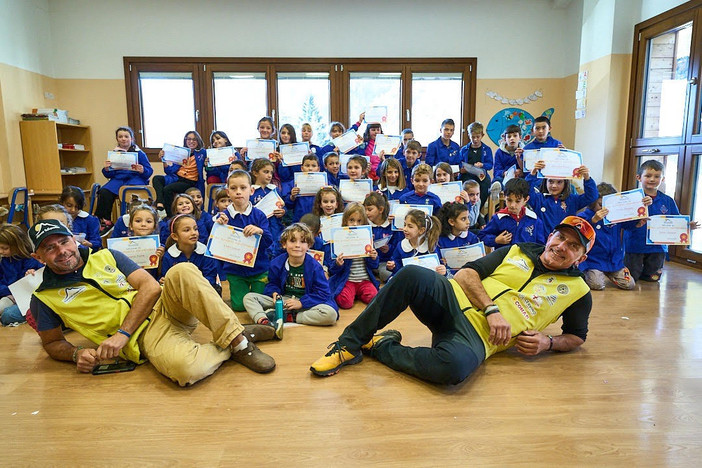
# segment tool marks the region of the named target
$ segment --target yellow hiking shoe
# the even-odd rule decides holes
[[[399,343],[402,339],[402,335],[398,330],[388,329],[373,336],[371,340],[367,343],[361,346],[362,352],[366,354],[372,355],[374,351],[380,343],[389,340],[395,341]]]
[[[354,354],[347,350],[346,347],[341,347],[338,341],[328,345],[329,351],[322,357],[313,363],[310,368],[311,372],[319,376],[330,376],[338,373],[343,366],[356,364],[362,361],[363,357],[362,353]]]

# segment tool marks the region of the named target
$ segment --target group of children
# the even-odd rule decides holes
[[[362,143],[347,156],[341,155],[332,142],[322,147],[310,144],[311,151],[298,167],[281,165],[282,156],[277,151],[268,159],[244,160],[248,148],[241,148],[229,166],[209,167],[202,139],[194,130],[185,134],[184,145],[192,151],[183,164],[163,164],[166,175],[153,177],[157,195],[156,205],[137,203],[113,223],[84,212],[85,198],[79,187],[65,187],[58,204],[41,208],[37,218],[55,217],[71,228],[82,248],[101,249],[100,227],[112,229],[111,237],[159,235],[160,268],[148,270],[160,281],[172,266],[183,261],[195,264],[220,294],[222,280],[229,284],[232,309],[247,312],[256,323],[273,324],[275,299],[282,297],[286,321],[312,325],[331,325],[339,318],[339,310],[352,308],[356,299],[368,304],[376,295],[381,282],[391,281],[407,258],[432,253],[443,259],[435,271],[450,276],[440,250],[483,242],[486,247],[496,248],[521,242],[545,243],[548,235],[564,217],[578,214],[592,223],[597,231],[597,240],[586,261],[580,266],[591,289],[603,289],[608,276],[619,288],[632,289],[636,280],[657,281],[661,274],[666,248],[645,244],[645,221],[606,225],[602,221],[608,211],[600,206],[603,195],[617,192],[609,183],[596,184],[585,165],[578,169],[577,177],[582,179],[584,191],[576,194],[568,180],[537,178],[537,172],[545,167],[541,160],[526,175],[523,170],[520,127],[508,126],[493,160],[492,150],[483,142],[483,126],[476,121],[467,127],[472,141],[461,149],[451,138],[456,127],[450,118],[441,123],[441,137],[428,145],[425,161],[420,160],[422,148],[409,129],[402,132],[402,144],[395,155],[374,154],[375,136],[383,131],[379,123],[368,124]],[[3,225],[0,229],[1,282],[0,297],[3,324],[22,319],[6,286],[41,266],[30,257],[31,246],[25,233],[15,226]],[[260,235],[258,251],[251,265],[243,266],[205,256],[207,240],[215,223],[237,227],[247,236]],[[371,247],[366,258],[345,258],[342,252],[333,257],[331,246],[321,235],[322,222],[342,212],[341,226],[371,226],[374,240],[389,239]],[[147,180],[153,171],[142,151],[135,146],[131,129],[122,126],[116,131],[117,151],[138,151],[140,160],[131,171],[112,170],[107,163],[103,172],[110,180],[99,193],[98,212],[124,184]],[[663,165],[653,160],[642,163],[637,176],[645,192],[649,214],[678,214],[674,201],[657,189],[663,179]],[[343,180],[372,179],[373,189],[362,202],[343,202],[338,183]],[[302,194],[295,184],[295,172],[325,172],[329,183],[313,194]],[[562,144],[550,136],[550,122],[543,116],[534,122],[534,140],[523,148],[558,147]],[[431,184],[453,181],[457,178],[464,183],[458,200],[444,203],[429,188]],[[394,230],[389,207],[395,203],[432,206],[431,213],[417,209],[408,210],[401,230]],[[505,204],[486,223],[480,211],[491,190],[504,191]],[[284,202],[267,215],[254,205],[275,190]],[[204,183],[224,183],[214,196],[212,213],[204,208]],[[258,124],[259,138],[270,139],[276,134],[271,118],[263,117]],[[280,144],[297,142],[294,126],[284,124],[279,131]],[[212,132],[210,147],[232,146],[225,132]],[[333,121],[329,137],[335,138],[346,132],[342,124]],[[312,133],[310,125],[302,125],[302,141],[310,141]],[[511,179],[504,181],[506,168],[518,167]]]

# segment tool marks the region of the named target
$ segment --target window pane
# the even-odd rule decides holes
[[[193,78],[191,72],[140,72],[139,76],[142,110],[142,122],[146,148],[161,148],[166,143],[182,145],[183,136],[189,131],[195,129],[195,114]]]
[[[702,163],[702,155],[698,154],[694,156],[695,160],[696,174],[694,181],[693,201],[692,205],[691,220],[698,220],[702,219],[702,171],[700,166]],[[702,229],[691,230],[691,244],[689,248],[695,252],[702,253]]]
[[[401,130],[400,125],[401,73],[362,73],[350,73],[350,86],[349,91],[350,101],[349,105],[350,113],[348,122],[343,122],[347,127],[357,121],[359,115],[363,112],[376,113],[383,108],[387,108],[386,120],[382,124],[383,133],[391,135],[399,135]],[[358,129],[359,133],[364,133],[365,123]]]
[[[282,125],[287,123],[294,126],[298,142],[301,141],[301,127],[303,123],[309,123],[312,127],[313,133],[311,142],[319,145],[329,139],[330,105],[330,84],[328,72],[308,72],[306,73],[278,73],[278,107],[279,116],[277,120],[278,129]]]
[[[674,199],[677,178],[678,154],[674,152],[674,154],[650,156],[639,156],[637,166],[639,166],[644,162],[650,160],[656,160],[662,163],[665,167],[664,179],[659,188],[659,190]],[[641,187],[640,183],[636,186]]]
[[[463,126],[461,109],[462,97],[462,73],[412,73],[412,97],[411,118],[412,128],[415,138],[424,146],[437,139],[440,135],[441,122],[448,118],[454,119],[456,128],[453,140],[460,143],[461,139],[461,130]]]
[[[225,132],[234,146],[244,146],[247,139],[258,137],[256,129],[258,121],[267,114],[267,101],[266,78],[265,73],[251,73],[215,72],[213,77],[214,83],[215,123],[216,129]]]
[[[674,137],[682,135],[683,122],[687,88],[688,71],[692,30],[692,23],[688,23],[679,29],[665,33],[649,40],[648,45],[647,71],[644,100],[644,115],[642,133],[643,138],[668,137]]]

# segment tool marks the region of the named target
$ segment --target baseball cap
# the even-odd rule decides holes
[[[36,251],[42,242],[48,237],[52,235],[58,235],[73,236],[72,232],[63,224],[59,221],[54,219],[49,219],[45,220],[41,220],[35,223],[29,230],[29,236],[31,241],[34,246],[34,250]]]
[[[567,227],[575,230],[582,244],[586,249],[586,254],[594,244],[596,235],[595,231],[590,223],[584,219],[577,216],[567,216],[553,229],[556,230],[563,227]]]

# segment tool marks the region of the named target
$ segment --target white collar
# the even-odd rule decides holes
[[[468,232],[467,230],[462,232],[457,236],[455,236],[451,233],[448,234],[448,238],[453,241],[454,240],[458,237],[459,238],[463,239],[467,238],[468,234]]]
[[[180,256],[182,252],[175,243],[168,249],[168,253],[173,257],[176,258]],[[206,251],[206,246],[198,241],[195,248],[194,252],[200,255],[204,255]]]
[[[398,188],[397,186],[388,186],[386,187],[387,191],[391,194],[394,194],[395,191],[399,189]]]
[[[401,241],[401,247],[404,252],[411,252],[416,250],[419,253],[424,253],[428,252],[428,243],[426,239],[422,242],[417,249],[413,248],[409,240],[406,238]]]
[[[83,210],[82,210],[78,212],[77,217],[83,218],[87,218],[89,215],[89,213]]]
[[[130,217],[129,213],[127,213],[122,216],[122,220],[127,228],[129,225]]]
[[[528,208],[526,208],[525,211],[525,217],[528,217],[533,219],[537,219],[537,214]],[[498,218],[501,219],[505,217],[506,216],[510,216],[509,213],[497,213]]]
[[[387,218],[386,220],[383,224],[379,225],[377,225],[370,221],[369,222],[372,228],[373,227],[380,227],[385,228],[389,226],[391,224],[389,220]]]
[[[274,184],[269,184],[264,187],[259,185],[253,184],[252,187],[255,191],[256,190],[260,188],[266,188],[270,190],[273,190],[277,188]]]
[[[247,216],[251,214],[253,207],[253,205],[249,202],[248,206],[247,207],[244,211],[245,212],[239,212],[234,208],[233,204],[229,205],[227,208],[227,210],[229,214],[232,219],[236,216],[239,215],[243,215]]]

